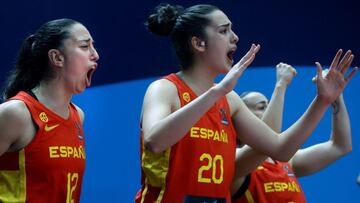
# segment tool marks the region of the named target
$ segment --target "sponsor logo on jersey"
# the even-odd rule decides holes
[[[287,173],[289,177],[293,177],[294,176],[293,172],[291,172],[288,166],[289,165],[284,165],[283,168],[286,172],[287,170]]]
[[[53,130],[59,126],[59,124],[54,125],[50,126],[47,125],[49,124],[46,124],[44,130],[47,132],[49,132]]]
[[[188,92],[184,92],[182,96],[182,97],[184,101],[189,102],[190,100],[190,94]]]
[[[75,125],[77,129],[78,138],[81,140],[83,140],[83,136],[82,136],[79,124],[76,122],[75,121]]]
[[[226,116],[226,109],[224,108],[222,108],[218,111],[220,111],[221,117],[221,123],[225,125],[229,125],[227,124],[229,123]]]
[[[48,122],[48,118],[45,112],[41,112],[39,115],[40,120],[46,123]]]

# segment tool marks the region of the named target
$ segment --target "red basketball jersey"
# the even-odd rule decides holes
[[[54,203],[56,202],[67,203],[74,203],[79,202],[85,163],[84,136],[80,119],[75,106],[69,105],[70,114],[68,119],[63,119],[25,92],[20,92],[11,100],[20,100],[25,103],[37,128],[36,134],[32,141],[23,149],[17,152],[6,153],[0,157],[0,202]]]
[[[229,190],[232,181],[234,170],[236,142],[236,135],[231,120],[230,110],[225,96],[210,108],[179,142],[161,154],[154,154],[143,147],[142,140],[141,144],[142,182],[142,187],[136,197],[136,203],[151,202],[175,203],[190,202],[231,202]],[[182,108],[198,96],[175,74],[164,77],[176,85]]]
[[[305,196],[296,177],[290,164],[286,162],[275,161],[275,164],[266,161],[250,174],[250,183],[245,193],[239,197],[233,196],[234,203],[302,203],[306,202]]]

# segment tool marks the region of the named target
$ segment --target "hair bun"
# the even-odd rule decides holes
[[[174,27],[177,18],[183,11],[184,10],[182,6],[178,6],[178,5],[173,6],[169,4],[161,4],[155,8],[156,12],[155,13],[150,15],[148,18],[146,25],[149,31],[150,31],[155,34],[162,36],[166,36],[170,35]]]

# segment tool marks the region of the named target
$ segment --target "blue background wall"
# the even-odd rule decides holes
[[[85,131],[87,138],[87,167],[83,190],[82,202],[131,202],[140,184],[139,149],[139,131],[138,124],[142,99],[148,84],[159,76],[164,75],[177,70],[177,61],[168,40],[153,36],[146,31],[143,25],[146,18],[161,1],[157,0],[148,1],[144,0],[127,1],[95,0],[35,0],[29,1],[20,0],[0,2],[0,22],[1,26],[0,39],[1,49],[0,82],[4,83],[8,71],[12,68],[16,54],[24,38],[31,34],[44,22],[58,18],[73,18],[87,26],[96,42],[96,46],[100,55],[99,68],[93,78],[93,86],[82,94],[74,97],[74,101],[86,111]],[[253,42],[260,43],[262,48],[256,59],[240,80],[236,90],[240,92],[247,90],[263,91],[270,98],[275,78],[273,66],[281,61],[298,66],[311,65],[317,60],[325,64],[329,63],[338,48],[352,49],[356,56],[353,64],[360,65],[359,14],[360,3],[356,0],[305,0],[299,1],[277,0],[270,1],[253,0],[229,1],[211,0],[206,1],[192,0],[170,0],[166,2],[188,6],[199,3],[210,3],[218,6],[227,13],[234,25],[234,30],[240,39],[235,57],[239,59]],[[360,171],[359,152],[359,108],[357,104],[359,97],[355,87],[359,86],[360,75],[356,75],[344,93],[352,121],[354,150],[350,155],[340,160],[330,167],[313,176],[300,180],[310,202],[360,202],[359,188],[355,183],[355,178]],[[298,68],[299,73],[289,88],[286,99],[284,128],[292,123],[303,113],[315,94],[315,88],[309,80],[315,72],[314,68]],[[327,140],[330,133],[330,116],[329,113],[306,145]]]

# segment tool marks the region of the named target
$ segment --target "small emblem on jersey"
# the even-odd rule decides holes
[[[229,125],[227,124],[229,123],[226,116],[226,110],[223,108],[220,109],[221,119],[221,123],[225,125]]]
[[[48,122],[48,118],[45,112],[41,112],[39,115],[40,120],[46,123]]]
[[[289,165],[285,165],[283,166],[284,170],[286,170],[289,177],[295,176],[294,175],[290,170],[288,166]]]
[[[185,94],[184,92],[182,96],[184,101],[189,102],[190,100],[190,94],[187,92],[185,92]]]
[[[75,125],[77,129],[78,137],[80,140],[83,140],[83,135],[82,137],[81,132],[79,124],[76,122],[75,121]]]
[[[44,130],[47,132],[49,132],[53,130],[59,126],[59,124],[54,125],[50,126],[47,125],[49,124],[46,124]]]

